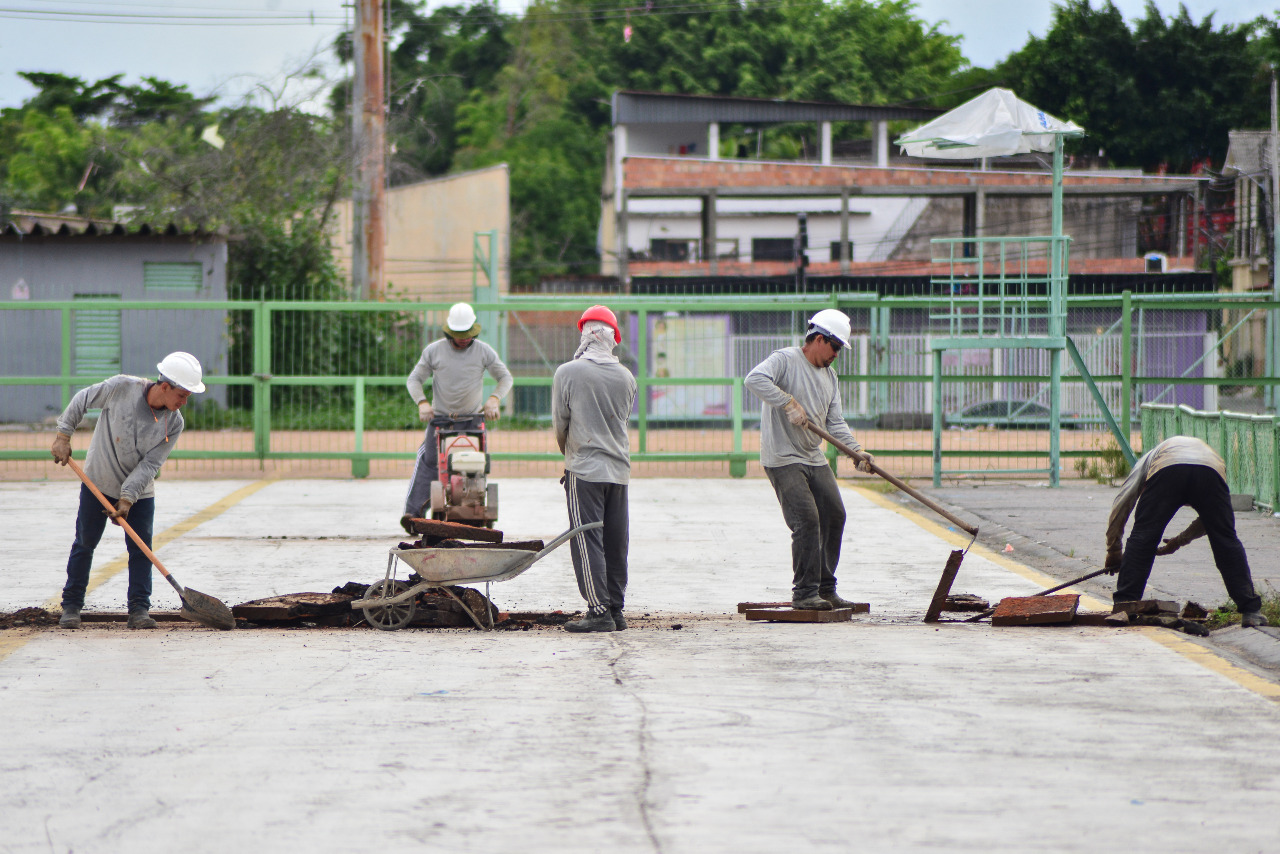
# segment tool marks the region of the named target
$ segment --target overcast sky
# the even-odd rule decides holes
[[[142,0],[127,3],[108,0],[7,0],[5,10],[26,9],[57,20],[34,20],[38,15],[0,11],[0,107],[18,106],[35,91],[16,75],[18,71],[54,71],[94,81],[121,72],[129,83],[148,75],[186,85],[196,94],[215,93],[232,100],[261,84],[278,93],[287,72],[295,70],[317,51],[325,52],[345,20],[342,0]],[[975,65],[989,66],[1024,44],[1029,33],[1043,36],[1051,20],[1051,0],[916,0],[917,14],[947,33],[963,35],[962,50]],[[1184,3],[1196,21],[1213,12],[1216,24],[1236,23],[1275,13],[1279,0],[1188,0]],[[1144,0],[1116,0],[1116,4],[1130,21],[1143,15]],[[295,102],[307,96],[305,86],[295,85],[285,98]],[[513,12],[524,8],[525,0],[501,0],[502,8]],[[1177,5],[1167,0],[1157,4],[1167,16],[1177,10]],[[174,15],[188,16],[182,23],[170,23]],[[165,23],[146,22],[160,15]]]

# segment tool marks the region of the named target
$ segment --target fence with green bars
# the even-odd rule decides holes
[[[1226,465],[1228,487],[1232,493],[1253,495],[1255,503],[1275,513],[1280,506],[1280,419],[1275,415],[1262,415],[1222,411],[1199,411],[1184,405],[1146,404],[1141,409],[1143,447],[1149,449],[1170,436],[1183,435],[1202,439],[1219,453]]]
[[[118,372],[154,377],[154,364],[170,349],[190,349],[205,362],[208,390],[185,409],[188,427],[166,471],[235,476],[271,471],[302,475],[404,476],[422,434],[404,382],[425,344],[437,337],[449,305],[436,303],[348,302],[34,302],[0,303],[0,477],[38,477],[46,464],[52,421],[77,389]],[[822,296],[603,297],[618,315],[624,336],[619,357],[636,373],[641,391],[633,423],[633,457],[637,475],[758,475],[759,403],[742,387],[745,374],[775,349],[801,342],[806,318],[821,308],[838,307],[852,317],[854,335],[836,363],[844,412],[858,438],[888,466],[908,476],[927,476],[932,470],[931,412],[940,404],[945,417],[942,457],[969,477],[997,476],[1048,459],[1048,355],[1041,349],[972,349],[946,353],[939,397],[934,394],[930,341],[947,333],[936,309],[963,307],[965,297],[885,296],[833,293]],[[1249,332],[1273,302],[1225,295],[1134,295],[1068,297],[1066,327],[1108,407],[1132,431],[1140,404],[1182,404],[1205,410],[1257,407],[1262,388],[1277,383],[1222,357],[1228,344]],[[561,460],[548,432],[551,376],[578,345],[577,318],[599,295],[513,296],[475,308],[498,321],[480,335],[499,350],[517,379],[502,420],[492,426],[490,446],[498,474],[552,474]],[[1093,458],[1112,440],[1094,398],[1070,364],[1063,378],[1062,458]]]

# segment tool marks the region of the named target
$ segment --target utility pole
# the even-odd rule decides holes
[[[384,39],[383,0],[355,0],[357,18],[354,39],[354,59],[353,144],[355,173],[353,187],[353,286],[356,298],[380,300],[384,297],[385,225],[385,182]]]

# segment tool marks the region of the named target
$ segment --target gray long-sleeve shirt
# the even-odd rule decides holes
[[[1115,500],[1110,514],[1106,537],[1108,550],[1115,551],[1119,549],[1125,526],[1147,483],[1156,473],[1170,466],[1183,464],[1200,465],[1213,469],[1226,481],[1225,462],[1208,444],[1194,437],[1175,436],[1164,440],[1140,458],[1123,484]],[[1197,531],[1203,532],[1196,519],[1186,531],[1198,536]]]
[[[832,368],[818,368],[808,361],[800,347],[790,347],[777,350],[747,374],[743,385],[762,401],[761,440],[761,464],[766,467],[779,467],[793,464],[826,465],[821,438],[806,428],[792,425],[783,409],[793,396],[800,403],[813,421],[854,450],[861,450],[861,446],[854,438],[843,416],[837,376]]]
[[[146,400],[146,392],[153,382],[140,377],[118,375],[77,392],[56,422],[58,431],[71,436],[89,409],[102,409],[94,430],[84,468],[89,479],[107,496],[133,501],[154,496],[154,481],[186,424],[180,411],[152,409]]]
[[[582,358],[561,365],[554,374],[552,391],[553,425],[559,449],[565,454],[566,470],[589,482],[628,484],[630,468],[628,424],[637,397],[637,382],[628,369],[615,362],[605,364]]]
[[[428,378],[433,378],[432,404],[436,415],[467,415],[481,412],[483,403],[483,376],[486,369],[498,384],[492,394],[502,400],[513,387],[512,375],[492,346],[476,339],[465,350],[456,350],[448,339],[442,339],[433,342],[423,349],[420,359],[407,379],[406,388],[416,404],[425,400],[423,385]]]

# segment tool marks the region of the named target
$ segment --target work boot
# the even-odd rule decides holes
[[[401,526],[408,534],[412,534],[416,533],[412,524],[413,515],[406,513],[401,516],[400,521]]]
[[[623,615],[621,606],[612,606],[610,611],[615,627],[615,631],[623,631],[627,629],[627,623]]]
[[[601,632],[612,632],[616,630],[613,614],[607,611],[596,614],[589,613],[583,619],[566,623],[565,630],[574,633]]]
[[[853,608],[855,603],[842,597],[834,590],[829,593],[819,593],[820,598],[828,602],[833,609],[840,609]]]
[[[807,597],[798,599],[793,598],[792,607],[795,610],[816,610],[823,611],[832,610],[832,603],[816,594],[812,594]]]
[[[154,629],[158,627],[156,620],[151,617],[147,608],[130,610],[127,622],[127,628],[132,629]]]
[[[59,621],[59,627],[66,629],[77,629],[81,627],[82,623],[80,613],[81,608],[75,607],[64,606]]]
[[[1241,623],[1242,627],[1248,628],[1269,626],[1269,622],[1265,616],[1259,611],[1247,612],[1242,614]]]

